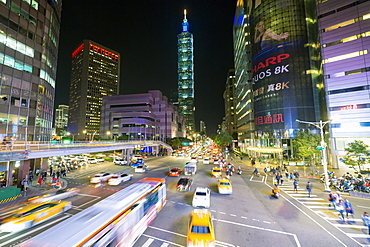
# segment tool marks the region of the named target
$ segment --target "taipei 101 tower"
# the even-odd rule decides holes
[[[187,134],[195,132],[195,124],[194,113],[195,109],[194,104],[194,78],[193,55],[193,35],[189,31],[189,25],[186,16],[186,10],[184,10],[184,17],[182,25],[182,32],[177,36],[178,40],[178,98],[179,110],[186,120],[186,124]]]

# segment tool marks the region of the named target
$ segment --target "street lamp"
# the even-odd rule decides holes
[[[111,137],[111,131],[108,131],[106,132],[109,139],[113,139]]]
[[[323,130],[326,124],[330,123],[333,120],[329,120],[324,122],[321,120],[318,122],[313,122],[301,121],[297,119],[296,121],[300,123],[303,123],[310,124],[320,129],[321,140],[321,144],[322,158],[322,163],[324,170],[324,184],[325,192],[331,192],[331,190],[329,186],[329,181],[327,163],[326,144],[324,140],[324,134]]]

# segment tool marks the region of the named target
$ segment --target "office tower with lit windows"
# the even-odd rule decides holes
[[[358,140],[364,141],[368,145],[370,145],[370,41],[370,1],[360,0],[338,0],[334,1],[318,1],[317,5],[322,54],[323,60],[323,69],[325,81],[329,114],[329,118],[332,119],[331,125],[331,129],[333,161],[341,164],[340,159],[345,153],[346,144]]]
[[[251,52],[250,31],[248,22],[249,14],[248,10],[250,7],[242,0],[238,0],[237,3],[233,26],[234,57],[235,75],[235,91],[236,123],[238,144],[242,151],[246,152],[245,148],[249,145],[253,145],[254,127],[253,98],[252,68],[251,61]]]
[[[120,54],[115,51],[90,40],[84,40],[72,54],[72,66],[70,90],[69,111],[68,130],[72,135],[76,135],[76,139],[85,139],[92,140],[100,134],[100,121],[102,101],[104,96],[108,96],[117,95],[119,91],[120,71]]]
[[[225,89],[223,97],[224,98],[225,112],[225,132],[226,132],[231,136],[232,136],[234,140],[237,140],[237,123],[236,104],[235,83],[235,70],[231,69],[232,70],[229,70],[226,82]]]
[[[9,151],[8,157],[15,158],[19,157],[20,161],[8,161],[0,162],[0,180],[7,186],[18,185],[20,180],[29,174],[29,170],[33,170],[41,167],[42,159],[25,160],[16,147],[17,143],[27,143],[27,141],[48,141],[52,138],[53,126],[53,115],[56,77],[61,16],[62,1],[34,0],[13,1],[9,0],[0,0],[0,130],[0,137],[2,141],[5,136],[13,136],[15,147],[13,151]]]
[[[1,140],[6,136],[12,136],[19,141],[25,140],[40,141],[50,140],[52,135],[53,115],[58,52],[62,1],[48,1],[42,0],[12,1],[0,0],[0,7],[0,91],[0,136]]]
[[[200,120],[199,127],[200,125],[199,133],[201,133],[205,135],[207,134],[206,131],[206,126],[204,121]]]
[[[55,113],[55,119],[54,126],[57,131],[56,132],[59,136],[59,134],[60,131],[57,130],[64,130],[64,132],[67,128],[68,124],[68,114],[69,106],[65,105],[60,105],[56,108]]]
[[[195,124],[194,113],[195,109],[194,102],[194,83],[193,42],[193,35],[189,31],[189,25],[186,16],[186,10],[184,10],[184,17],[182,25],[182,32],[177,36],[178,40],[178,101],[178,105],[180,113],[185,117],[186,123],[186,128],[188,133],[195,132]]]

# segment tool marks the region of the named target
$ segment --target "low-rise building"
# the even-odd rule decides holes
[[[160,140],[164,141],[166,138],[185,137],[186,133],[185,119],[179,114],[176,106],[169,102],[167,97],[163,95],[159,90],[152,90],[147,93],[108,96],[103,98],[101,116],[101,121],[100,136],[105,139],[112,139],[120,137],[127,140]]]

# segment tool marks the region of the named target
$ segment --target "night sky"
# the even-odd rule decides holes
[[[170,97],[170,90],[177,90],[177,35],[181,32],[183,17],[183,10],[187,8],[187,17],[191,32],[194,38],[194,59],[196,122],[196,128],[199,132],[199,120],[204,121],[208,129],[207,134],[211,135],[222,121],[224,114],[223,96],[228,70],[233,68],[233,47],[232,28],[236,5],[236,0],[115,0],[108,1],[86,0],[70,1],[63,1],[56,90],[55,106],[69,103],[69,92],[71,65],[71,54],[84,39],[88,39],[121,53],[121,71],[120,94],[144,93],[150,90],[160,90],[165,96]]]

